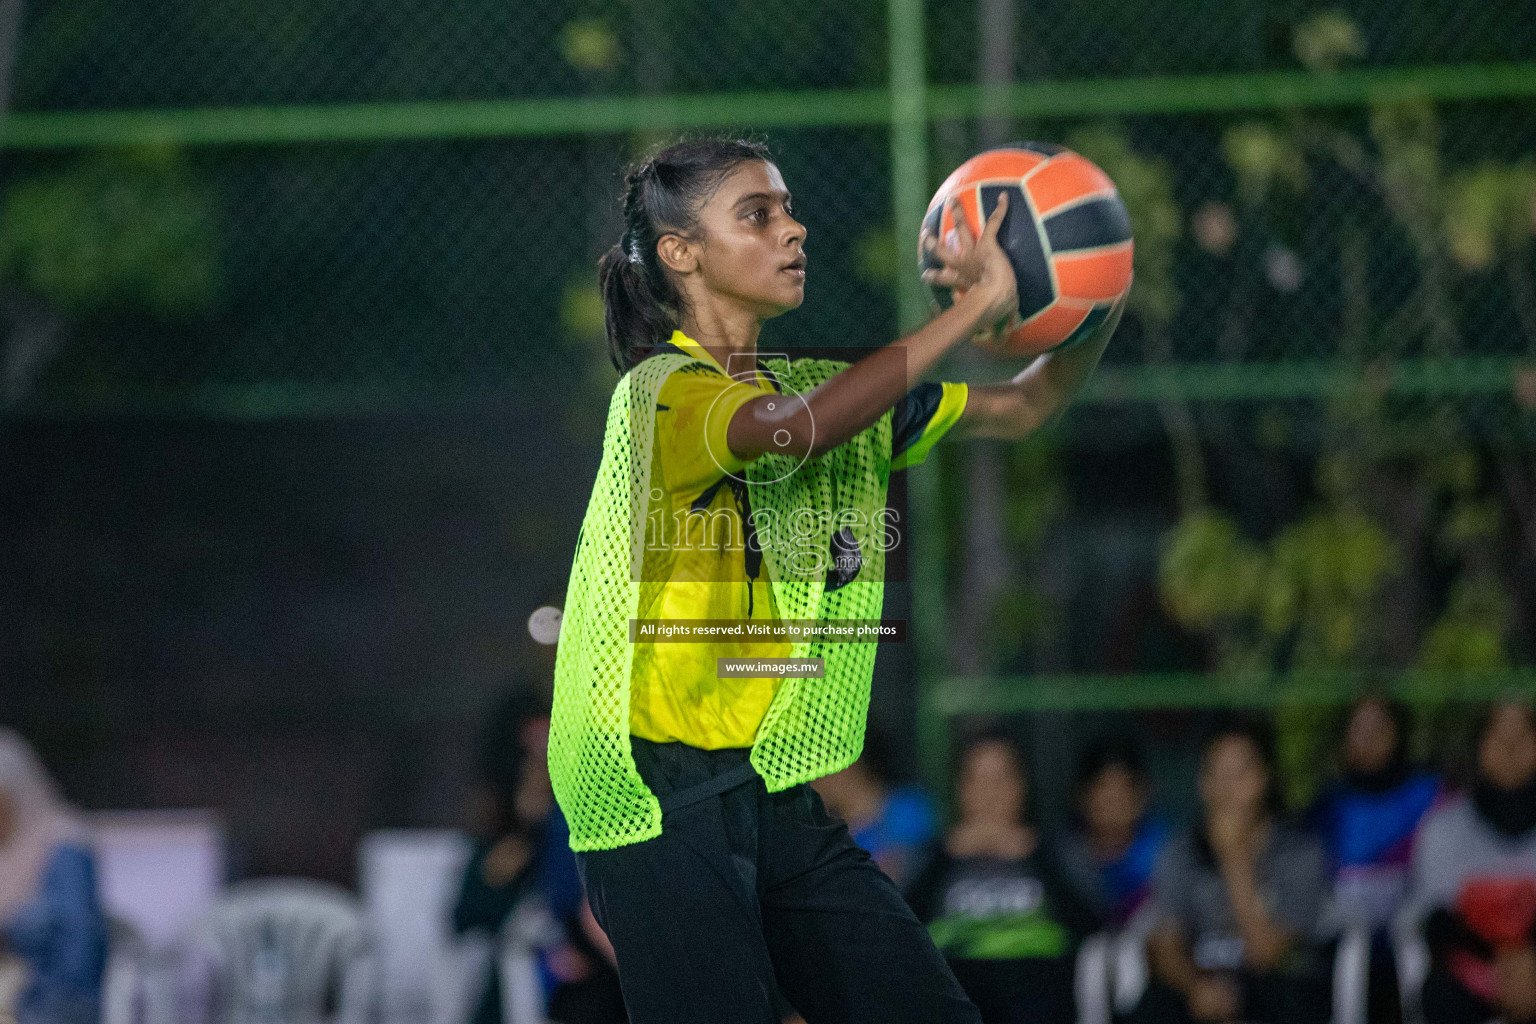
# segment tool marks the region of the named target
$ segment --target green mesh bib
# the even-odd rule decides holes
[[[629,731],[632,651],[628,627],[638,608],[649,501],[656,400],[665,378],[678,367],[702,359],[665,352],[643,360],[618,383],[610,404],[601,464],[577,544],[557,650],[548,764],[555,793],[570,827],[571,847],[579,851],[607,849],[647,840],[662,832],[660,805],[641,778],[632,759]],[[784,619],[879,619],[883,602],[886,530],[883,513],[891,461],[890,412],[837,450],[806,461],[766,453],[746,469],[753,519],[779,615]],[[751,762],[772,792],[846,768],[861,751],[877,645],[811,640],[792,643],[791,657],[823,657],[825,678],[784,678],[762,722],[751,751]],[[849,365],[838,361],[763,359],[785,392],[806,393]],[[828,570],[836,566],[844,573],[829,587]],[[857,554],[848,559],[850,536]]]

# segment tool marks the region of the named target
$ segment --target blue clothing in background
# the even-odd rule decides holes
[[[1151,879],[1157,859],[1168,840],[1171,831],[1168,824],[1160,818],[1150,814],[1144,817],[1131,844],[1118,859],[1100,863],[1100,876],[1110,908],[1111,924],[1124,925],[1146,901],[1151,892]]]
[[[1404,900],[1413,848],[1419,824],[1442,792],[1438,777],[1424,771],[1407,774],[1400,783],[1374,792],[1344,781],[1334,785],[1315,803],[1309,816],[1311,826],[1324,842],[1335,877],[1335,910],[1345,922],[1378,925],[1386,924]]]
[[[1093,912],[1102,927],[1118,929],[1126,925],[1147,902],[1150,896],[1153,872],[1159,857],[1170,840],[1171,830],[1164,818],[1147,813],[1136,827],[1132,840],[1120,856],[1110,861],[1101,860],[1087,836],[1079,829],[1073,829],[1059,839],[1059,855],[1064,873],[1079,900]]]
[[[850,833],[855,843],[870,853],[876,863],[899,883],[911,866],[910,862],[917,852],[936,836],[938,817],[932,800],[920,786],[908,785],[891,790],[885,800],[878,818]]]
[[[93,853],[85,847],[71,843],[58,846],[46,864],[35,896],[0,927],[0,937],[8,949],[28,964],[30,982],[20,995],[16,1009],[18,1024],[96,1024],[99,1017],[101,986],[107,956],[108,938],[106,922],[98,900]]]

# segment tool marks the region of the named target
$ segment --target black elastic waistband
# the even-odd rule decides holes
[[[689,787],[668,793],[658,798],[663,814],[724,793],[759,777],[751,763],[747,762]]]

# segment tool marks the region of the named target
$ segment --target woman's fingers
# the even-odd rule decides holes
[[[951,196],[948,201],[950,207],[951,219],[955,226],[956,235],[959,246],[961,252],[968,251],[974,243],[975,239],[969,227],[968,222],[956,196]]]
[[[953,250],[939,243],[937,239],[931,234],[925,233],[922,244],[926,255],[944,268],[951,267],[959,255]]]
[[[998,194],[997,203],[992,212],[988,217],[982,235],[984,241],[995,241],[1008,208],[1008,194],[1005,190]]]

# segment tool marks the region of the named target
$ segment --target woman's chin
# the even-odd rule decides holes
[[[803,304],[805,298],[803,287],[795,293],[787,296],[781,295],[761,303],[759,315],[764,319],[770,319],[798,308]]]
[[[800,307],[805,300],[805,287],[803,282],[790,292],[790,296],[787,302],[781,302],[781,312],[786,312]]]

